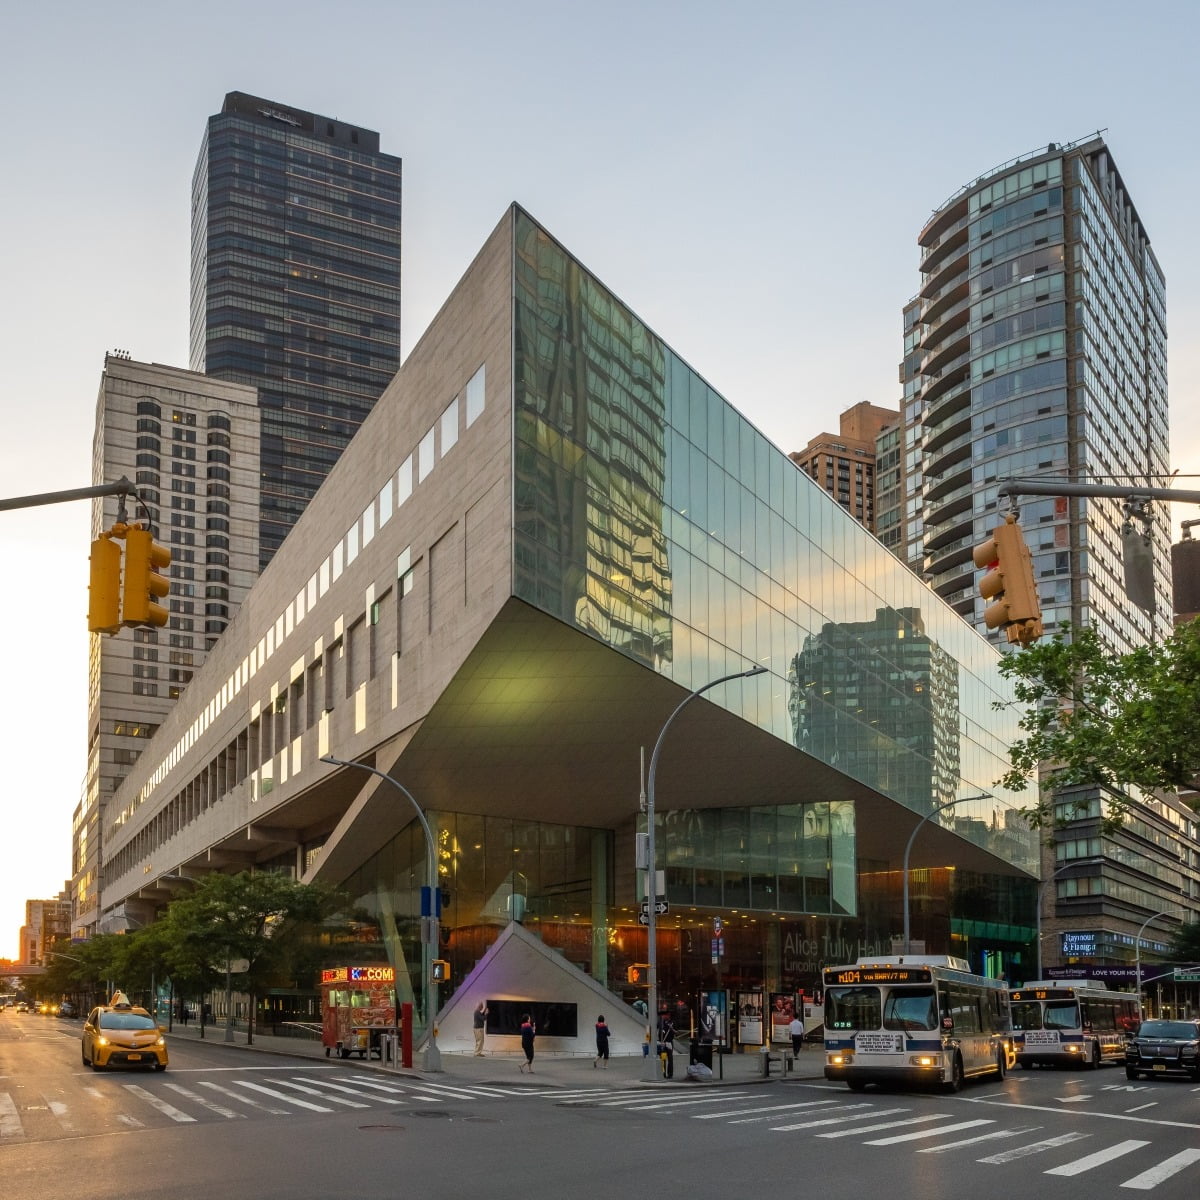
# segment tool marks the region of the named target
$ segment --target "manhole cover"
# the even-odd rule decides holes
[[[374,1124],[370,1125],[364,1125],[359,1127],[360,1131],[378,1132],[389,1131],[404,1131],[406,1127],[402,1125],[382,1124]]]

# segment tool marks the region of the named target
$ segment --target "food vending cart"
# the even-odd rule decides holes
[[[387,965],[365,965],[323,969],[321,980],[322,1041],[327,1056],[336,1051],[339,1057],[347,1058],[354,1052],[364,1059],[370,1054],[381,1054],[382,1035],[397,1031],[397,1010],[395,990],[395,969]]]

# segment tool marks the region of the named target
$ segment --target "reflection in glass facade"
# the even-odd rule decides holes
[[[923,815],[944,797],[981,795],[1003,771],[1007,753],[981,673],[994,670],[994,652],[791,462],[528,217],[518,212],[515,237],[514,386],[516,446],[514,593],[654,668],[688,690],[757,662],[771,674],[725,686],[712,699],[774,735],[837,767]],[[811,687],[838,692],[822,709]],[[1033,865],[1031,838],[1015,863]]]

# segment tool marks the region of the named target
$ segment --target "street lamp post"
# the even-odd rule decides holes
[[[663,741],[668,728],[686,705],[705,692],[721,684],[737,678],[747,678],[765,673],[766,667],[758,665],[751,669],[722,676],[689,693],[678,705],[661,728],[652,753],[647,782],[646,805],[647,827],[647,863],[648,999],[648,1014],[652,1050],[657,1029],[658,1011],[656,924],[657,882],[655,828],[655,784],[657,765]],[[647,1056],[646,1079],[653,1080],[658,1078],[659,1061],[657,1054],[652,1053]]]
[[[903,864],[903,950],[905,955],[910,953],[911,940],[910,932],[909,873],[909,859],[912,846],[916,836],[924,823],[942,811],[968,800],[979,799],[983,797],[965,797],[948,801],[935,807],[918,822],[911,833],[905,848]]]
[[[440,1051],[436,1044],[435,1021],[437,1010],[437,983],[433,978],[432,963],[437,947],[436,941],[439,927],[438,904],[435,890],[437,886],[437,855],[435,839],[426,815],[407,788],[389,774],[363,763],[339,759],[329,754],[321,756],[321,761],[334,765],[355,768],[377,776],[391,784],[411,803],[425,835],[427,856],[427,880],[430,898],[430,914],[433,942],[424,935],[422,939],[422,979],[424,998],[426,1037],[423,1064],[425,1070],[435,1072],[442,1070]]]
[[[1141,926],[1135,939],[1135,968],[1136,990],[1139,1025],[1143,1018],[1141,955],[1140,945],[1143,934],[1148,925],[1159,918],[1174,912],[1177,908],[1173,907],[1150,916]]]
[[[1076,861],[1065,864],[1039,883],[1037,894],[1036,923],[1036,973],[1034,978],[1040,981],[1042,977],[1042,917],[1043,897],[1046,886],[1064,872],[1075,867],[1094,865],[1102,863],[1103,859],[1096,858]]]

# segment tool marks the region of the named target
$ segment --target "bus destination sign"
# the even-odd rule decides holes
[[[1052,1000],[1075,999],[1075,988],[1024,988],[1012,990],[1009,995],[1012,1002],[1043,1000]]]
[[[827,968],[823,971],[824,986],[867,984],[896,984],[929,983],[932,978],[930,966],[883,964],[874,965],[866,964],[845,967]]]

